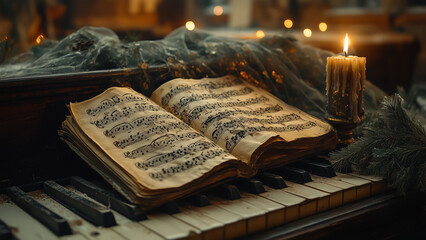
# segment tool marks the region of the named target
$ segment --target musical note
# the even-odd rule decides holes
[[[97,116],[99,113],[104,111],[114,106],[119,103],[129,102],[138,101],[147,101],[147,97],[137,96],[131,93],[126,93],[121,96],[115,95],[113,96],[109,99],[105,99],[101,101],[100,105],[94,108],[86,110],[86,113],[91,116]]]
[[[141,141],[147,139],[152,136],[155,135],[163,134],[175,129],[186,130],[190,129],[190,127],[186,124],[182,122],[172,122],[166,124],[152,127],[145,131],[140,131],[134,134],[132,134],[125,138],[113,142],[114,146],[118,148],[124,149],[124,148],[133,144]]]
[[[186,146],[180,146],[179,149],[163,154],[152,157],[144,161],[139,163],[138,167],[147,170],[152,167],[156,167],[173,161],[184,156],[192,153],[197,152],[216,146],[217,145],[212,142],[208,141],[199,141],[190,144]]]
[[[215,149],[210,149],[206,151],[201,152],[201,154],[186,161],[182,163],[162,168],[158,171],[154,172],[150,172],[149,175],[152,179],[156,180],[161,181],[176,174],[187,170],[192,168],[203,164],[210,159],[220,156],[226,157],[230,156],[225,150],[218,148],[213,148]],[[146,170],[141,164],[141,162],[135,163],[136,167]]]
[[[163,106],[168,106],[169,102],[174,96],[179,94],[183,92],[188,92],[192,90],[206,89],[210,91],[216,89],[225,88],[243,84],[242,83],[242,81],[235,78],[228,78],[224,80],[226,81],[216,82],[209,82],[199,81],[201,82],[193,85],[179,85],[173,88],[166,94],[161,98],[161,102]]]
[[[157,138],[153,140],[150,144],[142,146],[130,152],[125,152],[124,155],[126,158],[135,159],[139,157],[143,156],[148,153],[153,152],[157,150],[167,146],[172,147],[174,146],[173,143],[180,141],[185,141],[194,139],[202,137],[202,135],[196,132],[186,132],[188,133],[176,134],[166,134]]]

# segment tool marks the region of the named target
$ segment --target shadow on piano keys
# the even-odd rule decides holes
[[[241,179],[189,198],[170,203],[152,212],[145,213],[135,206],[126,202],[101,181],[90,182],[78,177],[62,180],[45,182],[28,186],[8,188],[0,194],[0,239],[164,239],[232,239],[241,238],[264,239],[292,239],[303,238],[316,239],[333,234],[339,236],[338,226],[349,226],[356,223],[353,219],[367,218],[386,208],[391,208],[400,204],[402,197],[389,191],[384,181],[377,177],[354,174],[334,173],[330,165],[320,162],[310,161],[293,165],[269,172],[259,174],[251,179]]]

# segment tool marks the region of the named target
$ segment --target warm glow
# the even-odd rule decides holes
[[[258,30],[256,33],[256,37],[258,38],[262,38],[265,37],[265,33],[261,30]]]
[[[44,41],[45,37],[43,35],[39,35],[36,40],[36,43],[39,44],[42,42],[43,39]]]
[[[308,28],[304,29],[303,32],[304,36],[308,38],[312,36],[312,31]]]
[[[214,15],[219,16],[223,14],[223,7],[221,6],[215,6],[213,10]]]
[[[0,40],[3,42],[4,42],[8,39],[6,35],[5,35],[3,36],[2,36]]]
[[[287,28],[291,28],[293,25],[293,21],[289,19],[286,19],[284,22],[284,26]]]
[[[327,25],[325,22],[321,22],[319,25],[319,30],[323,32],[325,32],[326,31],[328,26]]]
[[[186,30],[193,31],[195,28],[195,23],[192,21],[187,21],[185,25],[185,27],[188,29]]]
[[[348,35],[346,32],[346,35],[344,43],[344,47],[343,51],[345,54],[346,56],[348,52],[348,48],[349,42]]]

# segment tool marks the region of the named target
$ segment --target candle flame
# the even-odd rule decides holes
[[[348,48],[349,42],[348,35],[346,32],[346,35],[344,43],[344,47],[343,52],[344,50],[345,56],[346,56],[348,52]]]

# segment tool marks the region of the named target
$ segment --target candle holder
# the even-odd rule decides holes
[[[352,121],[343,119],[335,118],[330,116],[326,116],[326,120],[332,125],[337,132],[338,137],[339,141],[339,145],[343,147],[353,143],[354,139],[353,138],[353,129],[359,124]],[[360,123],[364,120],[364,116],[361,116],[363,117],[359,119],[362,120],[358,123]]]

